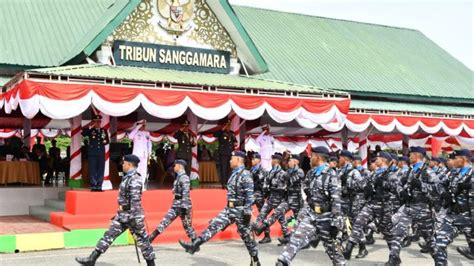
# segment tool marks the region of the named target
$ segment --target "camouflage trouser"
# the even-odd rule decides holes
[[[358,214],[360,213],[366,202],[365,197],[363,194],[356,194],[355,196],[351,198],[352,208],[351,206],[351,211],[350,215],[351,223],[355,223],[354,222]]]
[[[105,233],[103,237],[98,241],[96,248],[100,253],[104,253],[118,236],[119,236],[128,228],[134,236],[142,252],[143,256],[146,260],[151,260],[155,258],[155,255],[152,247],[148,239],[148,236],[145,228],[143,216],[127,219],[127,221],[120,218],[120,215],[116,215],[112,220],[111,224],[109,228]]]
[[[447,247],[453,240],[456,230],[464,233],[468,243],[474,243],[474,232],[472,226],[470,215],[469,211],[458,214],[449,214],[444,217],[443,218],[440,223],[436,224],[436,228],[433,241],[435,242],[435,248],[433,257],[435,261],[435,265],[446,265],[447,261]]]
[[[292,210],[293,214],[294,217],[296,218],[303,204],[302,195],[301,196],[301,191],[290,191],[288,197],[289,209]]]
[[[313,239],[315,235],[321,239],[326,252],[331,260],[332,260],[334,265],[345,265],[346,262],[342,254],[342,249],[339,245],[337,240],[332,239],[330,235],[331,220],[331,213],[321,214],[323,215],[317,215],[310,211],[305,211],[301,218],[301,222],[291,236],[290,241],[285,247],[278,259],[289,264],[296,255],[299,250],[307,245]]]
[[[278,208],[275,208],[273,213],[262,222],[267,226],[266,230],[269,234],[270,226],[271,226],[278,220],[281,226],[282,232],[284,236],[288,236],[289,234],[288,226],[287,225],[285,215],[288,211],[289,207],[289,205],[287,202],[283,202],[276,207]]]
[[[202,232],[201,238],[206,242],[219,232],[225,230],[231,223],[236,223],[238,232],[246,247],[248,251],[251,256],[257,256],[258,254],[257,244],[251,235],[250,221],[246,221],[241,215],[237,215],[231,214],[231,209],[226,208],[218,214],[214,219],[210,221],[210,224],[208,228]]]
[[[170,208],[165,216],[161,222],[157,227],[157,230],[160,234],[179,216],[181,219],[183,227],[184,228],[187,235],[190,239],[195,239],[196,235],[195,231],[192,226],[192,208],[187,209],[187,213],[179,213],[182,211],[178,208],[177,208],[171,207],[173,208]]]
[[[368,203],[363,207],[361,211],[356,217],[355,221],[352,226],[352,232],[348,240],[357,244],[365,242],[365,236],[364,229],[374,220],[380,232],[384,235],[387,242],[390,246],[392,236],[390,231],[392,227],[391,218],[391,213],[384,207],[383,203],[379,202],[373,203]]]
[[[289,203],[284,202],[283,206],[282,203],[277,205],[274,203],[270,203],[269,201],[265,202],[265,203],[256,219],[255,223],[258,224],[266,222],[267,217],[269,213],[273,210],[274,210],[272,216],[275,216],[271,219],[277,219],[279,222],[282,230],[285,235],[289,234],[288,233],[288,229],[287,224],[285,217],[285,213],[287,212],[288,204]],[[265,232],[267,236],[270,232],[270,228],[271,227],[267,226]],[[278,213],[284,213],[281,215],[277,214],[277,210],[279,207]],[[267,218],[270,219],[271,217]]]
[[[265,202],[264,195],[263,197],[263,192],[259,191],[255,191],[254,195],[255,199],[254,203],[257,208],[258,211],[260,212]]]
[[[434,222],[431,209],[429,205],[425,203],[417,203],[415,204],[405,205],[400,208],[397,213],[392,216],[392,221],[393,225],[392,234],[393,238],[391,247],[390,254],[395,256],[399,256],[402,242],[408,234],[410,226],[416,224],[422,236],[426,242],[429,247],[433,248],[433,243],[432,239],[433,233]]]
[[[341,200],[341,209],[343,216],[347,217],[351,217],[351,209],[352,205],[351,201],[349,197],[342,197]]]

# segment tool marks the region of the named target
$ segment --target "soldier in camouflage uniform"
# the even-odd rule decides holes
[[[312,149],[312,160],[315,167],[309,171],[313,172],[310,185],[307,189],[308,197],[307,199],[308,207],[301,211],[302,221],[291,236],[290,241],[285,247],[276,264],[278,266],[289,265],[300,249],[308,244],[314,234],[316,234],[323,241],[326,252],[335,265],[345,265],[346,262],[338,247],[338,242],[336,239],[343,227],[343,221],[341,207],[341,185],[336,173],[333,169],[329,168],[327,161],[330,152],[324,147],[316,147]]]
[[[289,208],[292,212],[293,218],[297,217],[303,204],[302,193],[302,184],[305,177],[304,171],[299,167],[300,157],[296,154],[291,154],[289,158],[289,168],[287,171],[287,177],[289,182],[288,191],[288,198]]]
[[[409,229],[412,224],[416,224],[421,235],[426,242],[428,247],[432,250],[433,246],[432,240],[434,223],[432,209],[432,199],[439,196],[438,181],[436,175],[427,167],[427,163],[423,164],[423,160],[426,155],[426,150],[421,147],[411,147],[410,152],[410,162],[412,165],[410,172],[402,179],[400,185],[397,189],[401,201],[404,205],[393,215],[392,219],[393,227],[392,231],[393,239],[390,252],[389,261],[385,264],[389,266],[395,265],[399,265],[401,261],[399,256],[401,248],[401,244],[408,234]]]
[[[386,152],[379,152],[375,161],[377,168],[370,177],[364,190],[365,196],[367,200],[366,204],[357,216],[352,227],[352,232],[344,252],[345,259],[350,259],[353,248],[356,244],[364,243],[365,239],[364,229],[372,222],[374,222],[379,230],[384,236],[390,249],[392,236],[390,232],[391,228],[391,214],[387,205],[390,196],[389,192],[393,189],[390,182],[388,182],[389,167],[388,163],[392,160],[392,156]]]
[[[144,212],[141,205],[142,183],[139,175],[137,172],[137,167],[140,160],[136,155],[125,155],[123,162],[123,170],[126,173],[119,187],[118,201],[119,207],[118,212],[113,218],[110,227],[99,241],[95,249],[89,257],[76,258],[77,262],[83,265],[94,265],[99,256],[106,251],[116,238],[122,234],[126,229],[130,230],[142,252],[148,266],[154,266],[155,255],[152,247],[149,241],[145,227],[144,220]]]
[[[443,266],[447,265],[447,247],[452,241],[456,232],[459,231],[464,233],[468,243],[468,247],[458,247],[457,251],[471,260],[474,260],[474,237],[471,208],[472,198],[473,180],[473,168],[469,161],[472,155],[468,149],[462,149],[455,152],[455,159],[454,166],[460,170],[449,180],[447,188],[443,190],[441,196],[443,200],[444,206],[447,210],[447,213],[436,227],[434,239],[435,242],[433,258],[436,266]]]
[[[250,171],[253,177],[254,186],[254,190],[255,204],[259,212],[260,212],[265,202],[265,197],[263,189],[268,173],[261,165],[261,157],[259,153],[254,153],[252,156],[252,162],[251,160],[252,166],[250,170]]]
[[[252,206],[254,202],[254,186],[252,176],[250,172],[246,170],[244,164],[246,156],[244,152],[238,151],[233,151],[230,163],[233,170],[227,184],[227,207],[216,216],[210,223],[209,227],[202,232],[202,234],[190,243],[179,241],[180,245],[190,254],[194,254],[202,244],[206,242],[219,232],[225,230],[231,223],[236,223],[238,232],[244,242],[251,257],[251,265],[260,265],[258,257],[258,251],[256,242],[251,237],[251,227],[250,222],[252,214]]]
[[[265,237],[258,243],[263,244],[271,242],[270,233],[270,226],[274,220],[278,219],[284,236],[288,236],[289,234],[287,223],[284,215],[287,211],[288,207],[288,192],[287,194],[288,182],[286,172],[282,169],[280,164],[283,156],[279,153],[275,153],[272,157],[272,168],[268,175],[269,192],[269,196],[256,219],[254,226],[255,231],[257,235],[260,235],[263,229],[265,232]],[[266,221],[267,215],[274,209],[274,213]]]
[[[339,163],[340,170],[338,174],[341,181],[342,193],[342,209],[344,214],[350,221],[353,224],[357,215],[362,209],[365,203],[364,189],[367,183],[367,178],[362,176],[358,169],[354,168],[352,164],[353,156],[349,151],[345,150],[340,152]],[[365,257],[368,253],[365,246],[365,243],[359,243],[359,253],[356,257],[361,258]],[[345,233],[347,236],[346,230]]]
[[[172,190],[174,197],[171,208],[170,208],[160,224],[157,227],[150,235],[150,243],[169,226],[178,216],[181,218],[182,224],[188,237],[192,240],[196,239],[196,234],[192,226],[192,204],[190,196],[190,179],[188,175],[187,176],[185,171],[186,165],[186,161],[179,159],[175,161],[174,169],[176,176]]]

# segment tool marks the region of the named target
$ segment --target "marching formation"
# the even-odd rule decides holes
[[[360,157],[344,150],[334,154],[324,147],[312,147],[310,157],[311,169],[305,173],[300,166],[300,156],[293,154],[286,159],[278,152],[271,156],[271,168],[267,171],[260,153],[250,154],[250,170],[245,167],[247,153],[234,150],[230,155],[230,176],[227,180],[227,205],[200,235],[196,234],[192,226],[192,208],[189,177],[186,172],[187,161],[177,159],[175,165],[176,178],[172,189],[174,200],[167,214],[150,236],[145,232],[143,210],[141,206],[142,183],[137,168],[141,159],[131,154],[124,158],[124,168],[126,174],[120,186],[118,214],[113,218],[111,226],[89,257],[75,259],[82,265],[92,265],[120,233],[129,228],[136,240],[148,265],[154,265],[154,254],[150,244],[175,218],[180,217],[190,242],[180,241],[180,245],[190,254],[198,252],[201,246],[218,233],[234,223],[249,253],[252,265],[261,265],[258,256],[258,244],[271,243],[270,228],[277,220],[283,234],[278,240],[283,249],[275,265],[289,265],[300,250],[317,247],[320,241],[334,265],[346,265],[352,258],[353,249],[358,248],[356,260],[370,255],[366,246],[374,243],[373,233],[381,233],[389,251],[387,266],[401,265],[400,250],[421,237],[419,244],[422,253],[430,253],[436,266],[448,265],[447,247],[459,233],[465,235],[467,243],[465,247],[458,247],[457,251],[470,260],[474,260],[473,204],[473,179],[472,153],[466,149],[455,150],[447,159],[440,157],[427,157],[425,148],[412,146],[408,157],[382,151],[378,152],[369,162],[368,170],[364,168]],[[256,219],[252,222],[253,204],[258,212]],[[264,237],[257,244],[254,234],[259,236],[264,232]]]

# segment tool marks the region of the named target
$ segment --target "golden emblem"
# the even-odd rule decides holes
[[[158,25],[167,31],[179,35],[187,31],[192,28],[192,25],[188,24],[194,13],[194,9],[193,0],[157,0],[157,8],[160,16],[167,20],[164,22],[159,20]]]

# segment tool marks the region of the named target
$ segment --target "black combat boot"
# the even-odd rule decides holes
[[[153,258],[152,260],[146,260],[147,266],[155,266],[155,262]]]
[[[384,265],[387,266],[397,266],[401,264],[401,261],[399,257],[397,256],[390,255],[389,258],[388,262]]]
[[[265,235],[263,239],[259,241],[259,244],[264,244],[269,243],[271,242],[270,233],[268,229],[266,232],[265,230]]]
[[[265,231],[266,227],[264,223],[260,224],[262,225],[255,225],[254,227],[254,231],[257,236],[259,236]]]
[[[375,240],[373,236],[374,232],[374,231],[369,229],[369,231],[366,237],[366,242],[364,242],[368,245],[371,245],[375,243]]]
[[[152,243],[156,237],[160,234],[158,231],[159,230],[155,230],[150,234],[149,238],[149,242]]]
[[[359,251],[357,255],[356,256],[357,259],[364,258],[368,255],[368,252],[366,248],[365,244],[359,244]]]
[[[355,244],[353,242],[349,241],[348,242],[345,249],[344,248],[343,255],[346,260],[350,260],[352,252],[353,249]]]
[[[405,237],[405,239],[403,240],[401,245],[403,248],[408,247],[411,245],[411,237]]]
[[[251,259],[250,266],[261,266],[260,262],[259,261],[258,255],[254,255],[256,256],[252,256]]]
[[[420,250],[421,253],[432,253],[432,249],[430,247],[427,243],[423,243],[419,242],[418,244],[421,249]]]
[[[288,266],[289,264],[280,260],[278,260],[275,265],[276,266]]]
[[[195,239],[190,243],[185,242],[181,240],[179,241],[180,245],[184,248],[186,252],[190,253],[191,255],[195,253],[195,252],[199,250],[200,244],[201,246],[204,242],[202,238],[199,237]]]
[[[96,261],[100,255],[102,253],[98,252],[100,251],[94,250],[90,255],[89,257],[81,257],[83,258],[77,257],[75,258],[76,262],[77,262],[82,265],[90,266],[94,266]]]
[[[279,243],[280,242],[279,246],[284,245],[289,242],[290,242],[290,240],[291,234],[286,234],[288,235],[283,235],[282,237],[278,238]]]
[[[320,239],[319,237],[315,238],[317,239],[311,240],[309,244],[310,244],[312,248],[317,248],[319,244],[320,240]]]
[[[469,247],[457,247],[457,251],[461,254],[467,258],[471,260],[474,260],[474,243],[469,243]]]

